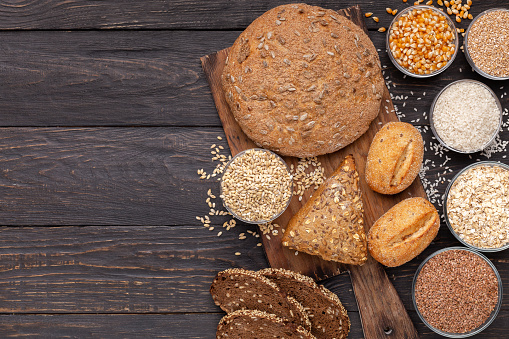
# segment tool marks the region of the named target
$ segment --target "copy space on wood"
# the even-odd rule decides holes
[[[317,257],[285,248],[281,244],[282,232],[275,235],[270,233],[270,237],[261,236],[270,267],[286,268],[321,280],[339,274],[346,269],[350,271],[353,286],[360,312],[366,338],[384,337],[387,332],[391,332],[391,337],[406,338],[417,338],[417,333],[396,292],[381,265],[371,258],[361,267],[345,265],[323,260]],[[372,122],[368,131],[352,144],[334,153],[317,157],[325,171],[325,176],[329,176],[344,158],[347,154],[353,154],[360,177],[360,184],[363,196],[365,226],[367,231],[376,220],[399,201],[409,197],[427,197],[420,181],[416,179],[413,184],[400,194],[391,196],[378,194],[370,189],[364,179],[366,159],[371,141],[376,133],[385,123],[398,120],[391,101],[389,92],[386,88],[383,94],[381,107],[378,117]],[[201,58],[203,68],[207,76],[218,112],[233,156],[242,151],[256,146],[243,132],[233,116],[224,97],[221,84],[221,75],[229,49],[225,49],[216,53]],[[300,201],[294,196],[287,210],[274,221],[284,229],[293,215],[306,203],[312,193],[309,189]],[[360,26],[367,32],[360,7],[356,6],[338,12]],[[296,165],[299,159],[291,157],[283,157],[287,163]]]

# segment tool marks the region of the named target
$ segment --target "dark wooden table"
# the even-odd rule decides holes
[[[200,180],[196,170],[212,171],[211,144],[222,145],[228,154],[227,141],[216,139],[224,133],[198,58],[229,46],[249,23],[270,8],[287,1],[206,1],[120,0],[30,1],[0,0],[0,225],[0,337],[214,338],[216,325],[224,313],[214,305],[207,289],[217,271],[233,267],[260,269],[267,266],[262,247],[257,246],[258,239],[246,232],[256,228],[240,223],[228,232],[222,226],[228,217],[211,217],[214,230],[205,229],[195,217],[208,214],[207,189],[218,195],[217,180]],[[505,124],[498,147],[486,154],[461,155],[442,149],[433,138],[426,118],[432,100],[441,88],[455,79],[472,78],[485,82],[497,93],[504,108],[508,107],[509,82],[488,81],[473,73],[461,52],[448,70],[429,81],[405,77],[393,67],[385,51],[385,34],[377,32],[378,27],[387,27],[393,17],[384,12],[386,7],[402,9],[408,5],[398,0],[361,1],[362,9],[380,17],[379,25],[367,18],[371,38],[379,51],[387,81],[402,119],[421,128],[426,144],[426,170],[425,185],[435,206],[441,210],[442,196],[450,178],[461,168],[477,160],[497,160],[509,163],[504,149],[509,132]],[[411,283],[415,270],[424,258],[439,248],[459,245],[442,221],[441,231],[431,246],[409,264],[386,270],[422,338],[438,338],[418,320],[411,298]],[[348,273],[322,282],[340,297],[352,320],[351,339],[364,337]],[[479,338],[508,337],[509,305],[507,294],[498,318]],[[501,273],[505,291],[509,291],[509,262],[506,252],[487,254]],[[486,9],[501,5],[497,0],[475,1],[470,12],[475,15]],[[309,1],[309,3],[339,10],[357,3],[341,1]],[[239,240],[240,233],[246,233],[247,239]],[[469,20],[458,25],[466,29]]]

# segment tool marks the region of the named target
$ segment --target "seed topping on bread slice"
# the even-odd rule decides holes
[[[307,330],[311,329],[311,324],[303,307],[294,298],[286,296],[277,286],[267,278],[256,272],[236,268],[226,270],[218,273],[211,286],[210,292],[216,305],[222,308],[225,312],[229,313],[238,310],[257,310],[271,313],[296,325],[301,326]]]
[[[228,314],[222,318],[218,326],[216,334],[216,339],[231,339],[235,338],[250,339],[280,338],[291,339],[317,339],[301,326],[298,326],[272,314],[256,310],[239,310]]]
[[[258,272],[270,279],[286,294],[292,296],[299,302],[300,302],[307,312],[312,325],[311,332],[318,339],[329,339],[333,338],[337,339],[346,338],[349,332],[350,326],[349,318],[345,309],[336,295],[324,287],[316,284],[314,280],[308,277],[292,271],[281,269],[267,268]]]

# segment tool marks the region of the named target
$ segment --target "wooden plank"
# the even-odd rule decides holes
[[[0,328],[2,328],[2,338],[48,338],[53,337],[92,338],[143,338],[198,339],[214,339],[217,325],[224,313],[197,313],[195,314],[169,314],[123,315],[0,315]],[[358,312],[348,312],[352,325],[349,336],[351,338],[362,338],[362,330]]]
[[[197,57],[217,48],[217,40],[234,41],[236,33],[227,32],[212,32],[196,34],[192,32],[110,32],[87,31],[83,32],[3,32],[1,38],[3,47],[0,51],[0,82],[2,86],[0,93],[0,126],[89,126],[154,125],[207,126],[220,124],[216,113],[212,114],[213,105]]]
[[[0,313],[137,313],[220,312],[219,307],[215,306],[209,292],[209,287],[218,271],[236,267],[257,270],[267,267],[263,249],[257,245],[259,239],[246,233],[254,227],[239,225],[228,232],[217,225],[214,233],[201,226],[182,226],[176,227],[154,226],[141,227],[131,226],[104,227],[100,226],[34,227],[0,227]],[[357,310],[348,275],[339,276],[329,288],[337,294],[350,312]],[[241,231],[249,236],[244,240],[237,239]],[[219,230],[223,231],[221,237],[216,236]]]
[[[391,329],[396,338],[418,338],[417,333],[396,291],[389,281],[381,265],[369,256],[367,263],[361,266],[347,265],[323,260],[318,257],[302,253],[294,254],[295,251],[282,246],[282,231],[278,234],[262,238],[266,255],[271,267],[290,269],[320,280],[337,275],[346,267],[350,273],[355,294],[363,322],[364,335],[368,338],[377,338],[386,334],[387,329]],[[360,177],[360,186],[363,193],[364,219],[367,230],[382,215],[398,202],[410,196],[427,197],[420,180],[416,180],[408,189],[398,195],[386,196],[373,192],[363,180],[366,158],[371,141],[381,126],[390,121],[398,121],[387,88],[382,96],[383,105],[378,116],[371,124],[367,132],[352,144],[334,153],[318,157],[326,176],[332,174],[347,154],[353,154]],[[204,70],[207,75],[214,99],[233,155],[256,146],[244,133],[234,118],[226,102],[220,81],[226,58],[229,50],[227,49],[201,59]],[[295,195],[287,210],[273,222],[284,228],[295,213],[303,206],[310,196],[305,194],[301,202]],[[338,12],[366,30],[359,5]],[[298,158],[284,157],[285,161],[296,166]]]
[[[21,5],[11,1],[2,1],[0,8],[0,30],[41,29],[155,29],[201,29],[205,30],[218,29],[230,30],[235,29],[243,29],[264,12],[278,5],[293,2],[288,0],[266,1],[249,1],[245,0],[233,1],[224,0],[216,1],[177,0],[170,1],[154,0],[147,0],[140,2],[125,0],[107,0],[90,2],[85,0],[76,0],[71,2],[62,0],[48,0],[41,2],[26,2]],[[377,26],[372,19],[368,21],[370,30],[391,23],[392,17],[386,13],[385,8],[389,7],[400,10],[412,4],[412,0],[407,3],[386,0],[365,0],[361,2],[363,11],[370,11],[380,18],[380,22]],[[336,1],[329,1],[307,0],[307,4],[336,9],[343,8],[353,5],[351,1],[342,0]],[[488,8],[493,7],[493,1],[476,1],[470,10],[474,16]],[[465,27],[469,20],[465,20],[461,27]]]
[[[200,180],[196,172],[201,168],[211,174],[217,162],[211,162],[210,145],[224,146],[223,154],[230,154],[226,140],[218,140],[216,136],[225,135],[221,127],[211,128],[0,128],[0,225],[180,225],[201,224],[194,217],[208,215],[210,208],[205,202],[209,188],[219,197],[219,184],[215,178]],[[478,158],[486,160],[484,156],[477,154],[472,157],[441,151],[429,130],[423,134],[426,145],[425,159],[434,164],[434,168],[428,163],[427,179],[437,190],[434,201],[439,202],[449,180],[460,169]],[[490,159],[508,162],[503,152],[493,154]],[[213,216],[213,222],[221,224],[226,221],[227,217]],[[509,140],[509,131],[503,131],[502,140]],[[217,198],[213,201],[220,207],[222,202]],[[449,169],[439,168],[445,163]]]
[[[195,126],[221,126],[205,77],[198,61],[200,56],[230,46],[241,32],[237,31],[194,31],[172,32],[150,31],[91,31],[69,32],[42,31],[38,32],[2,32],[1,37],[0,63],[2,68],[0,75],[0,126]],[[382,64],[388,67],[385,72],[395,104],[405,116],[404,121],[420,120],[418,124],[427,124],[422,112],[428,112],[433,98],[441,88],[460,76],[482,80],[471,72],[463,55],[459,55],[452,67],[438,76],[425,81],[407,77],[393,67],[386,53],[379,52]],[[385,51],[385,35],[376,31],[369,34],[378,50]],[[508,90],[500,89],[500,84],[493,81],[486,81],[500,96]],[[502,104],[509,107],[509,96],[505,95]]]
[[[0,313],[43,313],[47,314],[64,313],[136,313],[219,312],[208,292],[211,282],[218,271],[235,267],[257,270],[268,267],[262,248],[257,246],[259,239],[251,236],[244,240],[238,240],[239,234],[254,229],[250,226],[239,225],[217,237],[217,232],[222,228],[216,225],[214,233],[200,226],[148,226],[144,227],[132,226],[2,227],[0,231]],[[460,245],[443,224],[435,242],[414,260],[397,268],[387,268],[386,272],[401,298],[407,310],[414,310],[411,295],[412,280],[418,266],[428,255],[441,248]],[[338,295],[343,304],[349,312],[358,310],[348,273],[322,281],[323,285]],[[487,254],[500,272],[505,290],[509,289],[509,261],[504,253]],[[502,309],[509,311],[509,300],[504,297]]]
[[[61,337],[84,338],[144,338],[197,339],[214,339],[217,324],[223,313],[212,313],[198,314],[157,314],[135,315],[106,315],[102,314],[96,315],[91,314],[83,315],[0,315],[0,323],[3,338],[48,338],[57,336]],[[492,325],[482,332],[481,337],[486,338],[502,338],[506,336],[506,325],[509,320],[509,311],[502,310]],[[409,312],[412,319],[416,325],[421,339],[441,339],[442,337],[428,329],[424,324],[420,322],[415,312]],[[359,312],[348,312],[352,325],[348,338],[363,338],[359,316]]]

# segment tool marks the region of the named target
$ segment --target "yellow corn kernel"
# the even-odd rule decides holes
[[[396,9],[392,10],[392,14],[391,12],[392,15],[397,15],[395,14],[399,11]]]
[[[472,14],[468,14],[467,18],[468,16],[468,19],[472,20],[473,19],[473,15]]]
[[[462,17],[463,17],[464,13],[464,11],[460,11],[462,12],[459,12],[459,16]]]
[[[443,1],[441,0],[437,0],[437,4],[441,6],[443,6]]]
[[[447,14],[452,15],[453,14],[451,8],[449,7],[447,7]]]
[[[374,14],[371,12],[367,12],[366,14],[365,12],[365,17],[367,17],[367,18],[372,16]]]
[[[388,14],[392,14],[392,9],[390,8],[386,8],[386,10]]]
[[[414,4],[415,5],[419,5],[420,4],[419,1],[415,1]]]
[[[456,22],[460,23],[461,22],[461,18],[458,16],[456,16]]]
[[[444,2],[444,3],[446,7],[449,7],[450,6],[450,2],[446,0]]]
[[[462,17],[463,19],[467,19],[468,18],[468,14],[469,14],[467,10],[463,15]]]
[[[432,0],[428,0],[430,1],[426,2],[426,5],[430,6],[431,4],[432,6],[433,2]]]
[[[470,6],[472,5],[472,0],[467,0],[467,5]]]
[[[375,22],[379,22],[379,18],[377,17],[372,17],[372,18]]]
[[[403,0],[404,3],[408,2],[406,1],[408,0]]]
[[[377,30],[380,32],[385,32],[386,30],[386,28],[382,27],[381,27]]]

